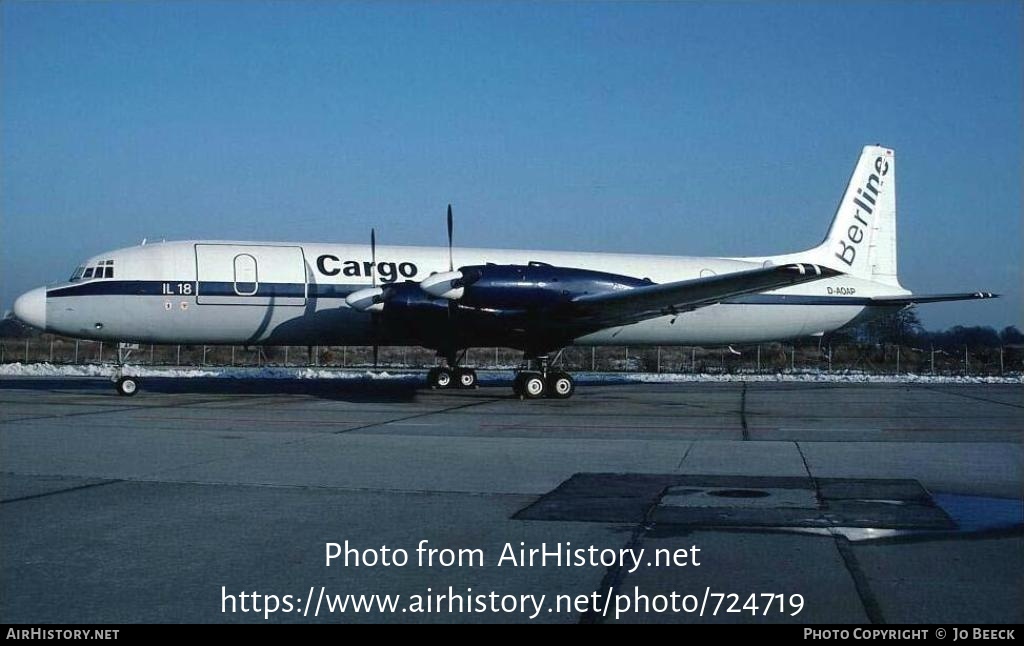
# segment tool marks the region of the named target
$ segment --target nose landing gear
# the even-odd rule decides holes
[[[126,377],[122,376],[115,381],[115,386],[119,395],[126,396],[133,396],[138,390],[138,383],[136,379],[132,377]]]
[[[139,387],[139,380],[135,377],[124,375],[124,367],[130,356],[133,350],[138,349],[139,345],[135,344],[118,343],[118,349],[117,368],[111,379],[115,383],[115,387],[119,395],[124,396],[131,396],[135,395]]]

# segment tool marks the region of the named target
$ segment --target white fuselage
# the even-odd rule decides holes
[[[142,245],[94,256],[83,265],[103,277],[81,278],[45,288],[36,324],[50,331],[76,337],[128,342],[173,343],[304,345],[370,344],[370,314],[351,309],[344,301],[349,293],[371,285],[370,245],[189,241]],[[778,340],[830,332],[860,317],[877,314],[882,308],[867,306],[869,297],[906,293],[902,288],[844,275],[837,277],[733,299],[691,311],[597,331],[574,341],[581,345],[671,345],[745,343]],[[544,251],[455,248],[454,266],[539,262],[650,279],[659,284],[761,267],[765,262],[792,262],[798,255],[757,258],[711,258]],[[431,274],[448,270],[448,248],[381,246],[377,248],[377,284],[408,280],[420,281]],[[401,344],[403,339],[379,339],[380,344]]]

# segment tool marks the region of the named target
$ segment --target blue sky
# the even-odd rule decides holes
[[[1021,2],[422,3],[210,2],[69,3],[6,1],[0,4],[0,308],[8,309],[18,293],[68,274],[80,258],[150,237],[362,241],[373,224],[382,243],[443,244],[445,205],[454,203],[458,245],[707,255],[769,254],[810,247],[822,238],[862,145],[879,142],[897,149],[900,274],[904,285],[916,291],[991,290],[1006,294],[1000,301],[925,306],[920,309],[927,326],[1022,324]]]

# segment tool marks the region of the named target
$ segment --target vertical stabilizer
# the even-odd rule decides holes
[[[854,276],[898,287],[896,238],[895,177],[895,158],[893,150],[879,146],[866,146],[863,150],[824,242],[812,251],[815,262],[834,268]]]

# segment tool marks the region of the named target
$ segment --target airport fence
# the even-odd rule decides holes
[[[920,348],[901,345],[853,343],[832,344],[814,339],[789,343],[771,343],[717,347],[569,347],[556,359],[556,365],[570,371],[723,374],[766,374],[823,372],[886,375],[908,374],[958,376],[991,376],[1018,375],[1024,372],[1024,346],[940,348]],[[371,346],[239,346],[142,344],[133,350],[128,363],[169,367],[309,367],[363,369],[374,367]],[[118,350],[116,344],[47,335],[0,339],[0,363],[46,363],[64,365],[115,364]],[[401,369],[425,369],[440,363],[434,353],[422,348],[381,346],[377,367]],[[506,348],[472,348],[462,363],[480,369],[512,369],[521,364],[522,352]]]

